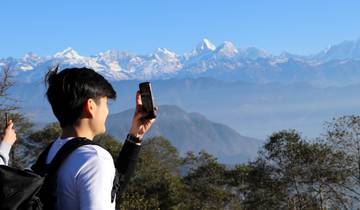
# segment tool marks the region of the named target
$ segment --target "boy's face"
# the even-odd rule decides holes
[[[95,106],[94,113],[92,121],[92,125],[93,129],[95,132],[95,134],[101,134],[105,132],[106,131],[105,122],[107,118],[109,112],[108,107],[108,101],[107,97],[101,97],[97,102]]]

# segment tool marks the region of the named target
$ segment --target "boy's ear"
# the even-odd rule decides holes
[[[94,112],[96,104],[94,100],[90,98],[89,99],[88,98],[84,104],[84,113],[83,113],[85,116],[86,117],[92,118],[94,116]]]

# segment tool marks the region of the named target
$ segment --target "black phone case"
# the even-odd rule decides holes
[[[147,119],[151,119],[156,118],[156,111],[154,101],[153,99],[151,86],[150,82],[139,83],[139,88],[141,96],[142,102],[143,111],[147,113],[147,115],[143,118]]]

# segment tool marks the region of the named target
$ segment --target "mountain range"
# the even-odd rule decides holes
[[[273,132],[284,129],[296,129],[308,137],[317,137],[321,134],[324,123],[340,115],[359,114],[360,98],[358,94],[360,90],[360,40],[342,42],[313,55],[304,56],[285,53],[274,55],[256,48],[240,49],[230,42],[225,42],[217,47],[208,40],[204,40],[190,52],[180,55],[163,48],[159,49],[150,55],[137,55],[113,50],[104,52],[94,56],[82,56],[70,48],[51,56],[40,57],[31,52],[22,58],[0,58],[0,67],[9,66],[14,76],[15,84],[10,90],[10,96],[16,99],[24,114],[37,124],[41,124],[56,121],[44,96],[45,90],[43,78],[49,67],[60,64],[61,68],[79,66],[93,68],[110,80],[118,94],[118,100],[110,103],[109,132],[119,138],[123,138],[125,130],[116,130],[111,126],[122,125],[125,129],[128,122],[121,121],[129,118],[130,108],[134,107],[134,97],[140,81],[151,80],[155,98],[158,105],[170,104],[161,109],[158,120],[160,127],[155,126],[150,135],[164,135],[181,151],[206,149],[220,157],[222,161],[246,160],[253,156],[258,141],[244,136],[249,136],[263,140]],[[252,148],[248,152],[237,148]],[[204,144],[198,144],[196,140],[204,141]],[[179,125],[179,132],[174,128]],[[198,135],[194,130],[201,130]]]
[[[244,48],[237,48],[233,43],[226,41],[217,47],[207,39],[203,39],[191,52],[180,55],[165,48],[159,48],[150,55],[138,55],[127,52],[122,52],[115,50],[110,50],[91,56],[82,56],[72,48],[68,48],[51,56],[38,56],[34,53],[29,53],[21,58],[0,58],[0,66],[10,66],[19,82],[32,82],[41,80],[48,69],[59,64],[61,68],[70,67],[88,67],[94,69],[111,81],[126,80],[151,80],[175,78],[188,78],[211,77],[227,81],[242,81],[258,83],[281,82],[287,83],[302,82],[308,82],[312,84],[324,86],[356,84],[360,82],[360,39],[352,41],[346,41],[333,45],[322,51],[311,55],[296,55],[286,52],[276,55],[254,47]]]

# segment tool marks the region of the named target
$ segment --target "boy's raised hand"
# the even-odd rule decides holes
[[[133,117],[131,126],[130,131],[129,133],[134,136],[139,138],[142,139],[144,135],[150,128],[155,121],[155,119],[146,119],[142,118],[147,114],[143,112],[142,111],[142,103],[141,98],[140,91],[137,91],[136,96],[136,107],[134,117]]]
[[[13,124],[12,120],[9,120],[7,123],[7,125],[2,136],[2,141],[3,141],[8,144],[11,145],[13,145],[15,143],[16,139],[16,133],[14,129],[13,128]]]

